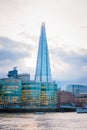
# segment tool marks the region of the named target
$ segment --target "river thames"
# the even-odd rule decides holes
[[[24,113],[18,114],[20,113],[14,114],[0,114],[0,130],[87,130],[87,114],[78,114],[74,112],[70,113],[41,113],[43,114],[39,113]]]

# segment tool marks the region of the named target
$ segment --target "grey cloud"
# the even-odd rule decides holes
[[[9,38],[5,37],[0,37],[0,43],[3,47],[4,50],[10,50],[8,51],[13,50],[17,51],[19,48],[19,52],[21,49],[25,49],[29,48],[31,50],[33,48],[32,45],[28,44],[28,45],[24,43],[21,43],[17,41],[15,41]]]
[[[0,44],[3,46],[4,50],[11,49],[13,49],[19,47],[19,43],[10,39],[6,37],[0,37]]]
[[[69,64],[74,64],[72,65],[76,64],[74,65],[78,64],[76,65],[82,65],[80,66],[87,64],[87,50],[83,48],[81,48],[77,50],[77,52],[72,50],[68,52],[63,49],[60,49],[56,50],[55,54],[56,52],[56,56],[57,56],[64,62],[68,63]]]
[[[61,56],[63,61],[67,62],[71,64],[75,64],[73,63],[77,64],[81,64],[81,65],[85,63],[87,63],[87,55],[79,55],[74,53],[70,54],[68,54],[64,53],[64,55],[62,52],[62,56]]]
[[[20,66],[22,67],[24,63],[24,58],[30,57],[29,58],[32,56],[32,46],[30,45],[26,45],[28,44],[18,42],[6,37],[0,37],[0,46],[1,44],[0,53],[0,77],[3,77],[7,72],[9,70],[13,67],[16,66]]]
[[[3,66],[4,64],[4,66],[8,65],[4,63],[8,63],[8,64],[12,62],[13,63],[18,62],[18,60],[28,57],[31,57],[32,55],[31,50],[32,52],[32,46],[31,45],[27,45],[23,43],[18,42],[5,37],[0,37],[0,45],[2,45],[2,48],[0,50],[0,65]]]
[[[7,60],[13,60],[11,61],[15,60],[19,60],[17,59],[23,58],[29,55],[26,53],[16,52],[10,51],[12,50],[9,51],[5,50],[1,50],[0,53],[0,59],[1,61],[5,60],[9,59]]]
[[[66,82],[67,80],[67,84],[70,80],[70,82],[77,83],[85,83],[85,82],[87,83],[86,79],[87,81],[87,49],[81,48],[75,49],[71,49],[69,50],[68,48],[68,52],[66,48],[56,48],[54,52],[54,50],[51,50],[51,52],[52,54],[50,55],[55,55],[52,57],[56,57],[54,60],[56,59],[57,60],[53,62],[55,63],[55,62],[57,63],[61,61],[66,64],[68,64],[69,68],[70,69],[66,68],[65,67],[66,71],[64,72],[61,70],[59,70],[60,66],[59,68],[57,67],[59,73],[57,75],[55,72],[56,77],[63,82],[65,81]],[[61,68],[64,68],[64,64],[63,63],[63,67],[62,65]],[[58,67],[60,65],[59,63]],[[57,73],[57,70],[56,71]]]

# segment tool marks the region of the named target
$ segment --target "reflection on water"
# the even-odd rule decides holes
[[[71,113],[34,113],[36,114],[32,113],[20,113],[22,114],[16,113],[18,114],[0,114],[0,130],[87,130],[87,114],[83,114]]]

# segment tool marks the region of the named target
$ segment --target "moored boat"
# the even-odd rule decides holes
[[[87,106],[85,107],[80,107],[76,109],[76,112],[79,113],[87,113]]]

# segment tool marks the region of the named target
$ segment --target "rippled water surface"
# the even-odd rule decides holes
[[[20,113],[16,114],[0,114],[0,130],[87,130],[87,114],[83,114],[71,113],[43,113],[45,114],[37,113],[25,113],[19,114]]]

